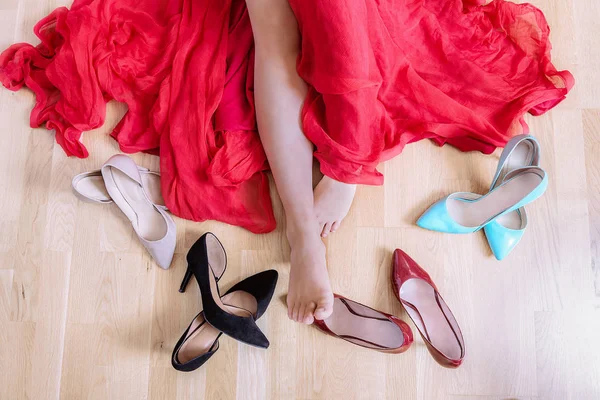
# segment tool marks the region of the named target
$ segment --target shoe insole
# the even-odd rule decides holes
[[[518,210],[516,210],[509,213],[503,215],[497,218],[496,221],[505,227],[511,229],[515,230],[519,230],[523,228],[523,220]]]
[[[457,322],[442,298],[436,295],[435,291],[431,285],[421,279],[410,279],[402,285],[400,292],[400,298],[406,306],[405,309],[417,327],[428,339],[433,346],[448,358],[453,359],[458,359],[462,358],[463,352],[463,340]]]
[[[206,235],[206,239],[207,253],[210,267],[216,277],[221,277],[223,274],[226,267],[227,260],[226,257],[226,253],[221,243],[213,234],[210,233]]]
[[[215,278],[212,273],[209,276],[211,289],[211,293],[216,304],[219,307],[227,313],[245,318],[254,316],[258,307],[257,301],[255,297],[248,293],[243,291],[232,292],[233,296],[229,296],[227,301],[224,301],[218,294],[217,284]],[[255,310],[251,312],[247,310]]]
[[[500,185],[508,172],[515,169],[531,165],[534,163],[535,149],[532,143],[528,140],[524,140],[517,145],[513,150],[506,161],[504,166],[499,175],[494,186]],[[517,230],[523,228],[523,220],[520,213],[516,210],[499,217],[496,221],[506,228]]]
[[[343,338],[348,341],[366,347],[376,349],[395,349],[401,347],[404,343],[404,336],[401,329],[384,315],[377,311],[347,299],[334,298],[333,313],[324,322],[329,329],[338,336]]]
[[[226,265],[226,253],[218,239],[214,235],[210,234],[206,236],[206,240],[208,263],[212,273],[209,273],[209,282],[212,296],[217,306],[223,310],[231,314],[246,318],[254,316],[258,308],[258,304],[256,298],[247,292],[241,291],[237,291],[227,295],[223,298],[219,297],[219,293],[215,276],[220,276]]]
[[[112,197],[114,202],[119,206],[129,219],[136,227],[136,230],[141,237],[149,241],[154,241],[164,238],[167,232],[167,224],[163,216],[147,198],[142,187],[123,172],[115,168],[110,168],[109,172],[114,184],[118,189]]]
[[[457,222],[463,226],[468,227],[476,227],[482,225],[519,202],[524,198],[540,184],[542,177],[535,171],[524,172],[513,178],[487,195],[481,197],[476,200],[454,199],[448,199],[447,204],[448,211],[451,217]]]
[[[208,352],[213,348],[219,344],[215,343],[221,332],[205,321],[204,314],[200,313],[195,319],[189,329],[188,334],[176,355],[177,359],[180,363],[185,363]],[[249,293],[241,291],[236,291],[226,295],[221,299],[223,303],[226,303],[229,308],[236,311],[238,315],[244,316],[253,315],[257,312],[256,308],[252,309],[242,309],[237,306],[252,303],[247,301],[248,296],[254,299]],[[256,300],[253,304],[256,305]]]
[[[93,199],[97,201],[102,201],[106,202],[111,200],[110,196],[107,191],[105,186],[103,177],[100,175],[90,175],[90,176],[83,178],[76,183],[75,189],[80,193],[86,197]]]
[[[215,342],[218,338],[220,331],[205,322],[204,314],[200,313],[194,320],[188,331],[188,334],[176,355],[176,358],[179,363],[186,363],[195,358],[207,353],[215,346]]]
[[[530,166],[533,164],[534,158],[534,148],[531,142],[524,140],[516,146],[505,161],[505,165],[500,172],[494,187],[499,186],[509,172],[515,169]]]

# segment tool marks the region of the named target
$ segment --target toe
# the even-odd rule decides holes
[[[298,313],[297,317],[296,322],[303,323],[306,310],[306,306],[303,304],[298,309]]]
[[[336,221],[332,224],[331,231],[332,233],[337,231],[339,228],[341,223],[339,222],[341,221]]]
[[[314,320],[314,316],[311,314],[307,314],[304,318],[302,322],[307,325],[309,325],[313,324]]]
[[[288,307],[288,318],[291,320],[293,320],[293,314],[295,305],[295,301],[291,300],[288,297],[287,301]]]
[[[333,310],[333,296],[330,297],[332,298],[328,298],[323,300],[318,303],[315,311],[314,316],[316,319],[323,320],[327,318],[332,314]]]
[[[296,303],[292,312],[292,317],[291,319],[295,321],[298,321],[299,317],[300,306],[301,306],[300,304]]]
[[[327,223],[326,223],[322,231],[321,237],[327,237],[331,230],[331,228],[332,224],[329,222]]]
[[[323,232],[325,228],[326,224],[325,222],[319,222],[319,230],[321,237],[323,234]]]
[[[314,316],[313,316],[316,306],[315,302],[310,302],[305,309],[305,311],[303,319],[303,323],[310,325],[314,322]]]

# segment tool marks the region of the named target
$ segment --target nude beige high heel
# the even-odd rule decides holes
[[[161,268],[168,269],[173,258],[176,242],[176,229],[174,221],[163,209],[152,202],[144,189],[143,180],[137,165],[126,155],[119,154],[112,157],[102,166],[101,173],[107,193],[114,202],[129,219],[139,239]]]

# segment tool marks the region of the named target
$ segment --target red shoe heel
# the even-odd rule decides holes
[[[394,286],[394,293],[417,328],[433,358],[441,365],[448,368],[456,368],[461,365],[465,355],[464,340],[459,326],[454,316],[445,302],[428,274],[416,262],[400,249],[396,249],[393,256],[392,282]]]

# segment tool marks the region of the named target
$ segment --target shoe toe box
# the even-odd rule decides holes
[[[168,229],[166,235],[158,241],[147,241],[140,237],[141,241],[159,266],[163,269],[168,269],[170,266],[173,259],[176,245],[176,231],[174,223],[172,220],[167,220]]]
[[[447,233],[454,233],[454,225],[455,225],[448,214],[446,206],[446,200],[442,199],[434,204],[418,219],[417,224],[420,228]]]
[[[490,247],[496,259],[500,261],[504,259],[516,246],[521,239],[524,233],[524,229],[518,230],[512,229],[505,227],[496,221],[493,221],[484,227],[484,231]]]

